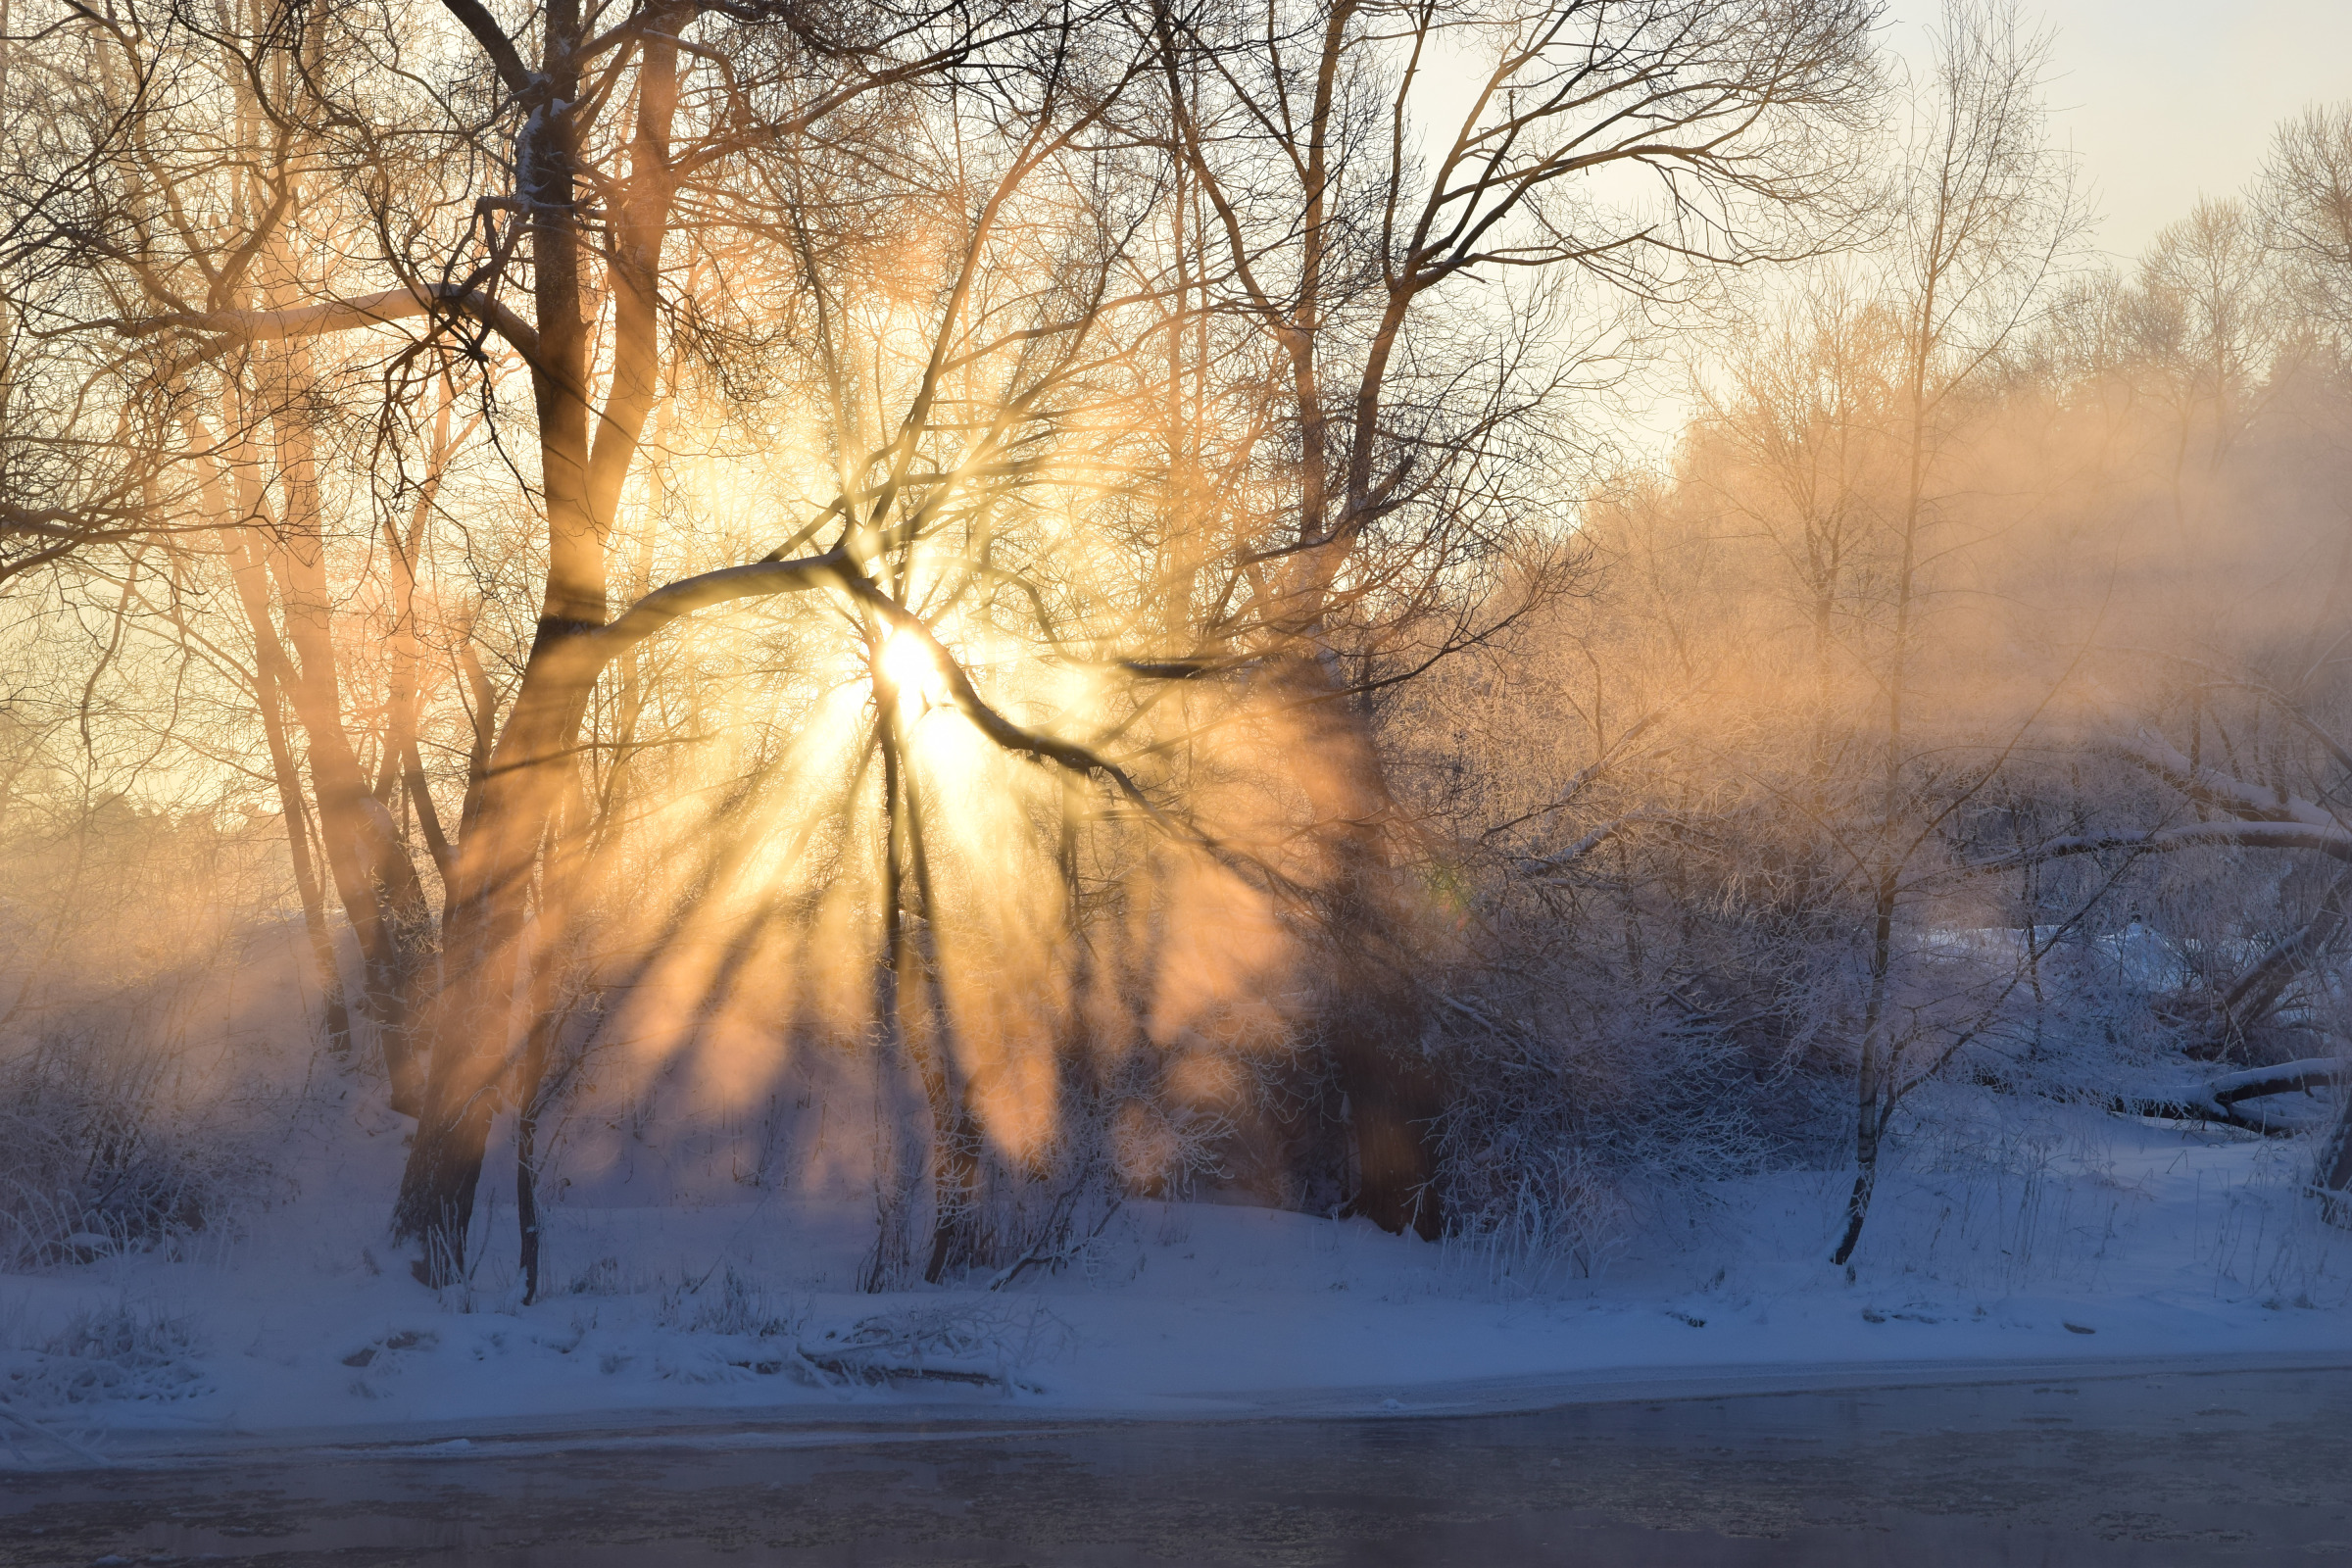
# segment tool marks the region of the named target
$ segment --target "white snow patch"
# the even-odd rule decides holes
[[[2034,1128],[1953,1133],[1885,1179],[1851,1280],[1828,1262],[1848,1175],[1784,1174],[1713,1186],[1682,1214],[1653,1217],[1601,1275],[1384,1234],[1366,1224],[1225,1205],[1129,1201],[1079,1267],[989,1294],[984,1283],[868,1297],[853,1290],[872,1214],[863,1201],[775,1199],[696,1208],[555,1207],[548,1220],[549,1293],[522,1305],[506,1215],[485,1214],[483,1254],[466,1286],[428,1292],[383,1250],[384,1203],[360,1197],[389,1159],[249,1221],[236,1248],[186,1259],[134,1251],[0,1279],[0,1341],[9,1407],[24,1416],[93,1429],[236,1433],[512,1422],[627,1424],[633,1412],[810,1411],[958,1399],[1043,1411],[1238,1412],[1352,1389],[1350,1409],[1395,1413],[1433,1407],[1440,1386],[1501,1379],[1608,1383],[1637,1371],[1925,1365],[2273,1352],[2352,1354],[2352,1236],[2323,1224],[2302,1183],[2302,1143],[2061,1110]]]

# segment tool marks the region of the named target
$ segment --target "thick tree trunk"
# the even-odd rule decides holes
[[[516,1200],[520,1265],[524,1281],[524,1304],[534,1302],[541,1295],[542,1229],[538,1196],[538,1133],[541,1108],[536,1093],[518,1101],[516,1110]],[[560,1011],[551,1008],[542,1013],[527,1042],[519,1078],[535,1086],[544,1081],[549,1059],[564,1022]]]
[[[1423,995],[1415,968],[1428,960],[1419,909],[1395,862],[1390,839],[1396,816],[1366,716],[1317,667],[1310,678],[1327,696],[1313,710],[1320,721],[1305,754],[1310,760],[1305,784],[1325,856],[1325,928],[1329,990],[1322,1012],[1331,1082],[1344,1099],[1347,1142],[1351,1145],[1353,1169],[1345,1209],[1395,1233],[1409,1229],[1433,1241],[1443,1232],[1444,1216],[1439,1189],[1439,1124],[1446,1102],[1443,1073],[1424,1046]]]
[[[270,528],[257,527],[230,547],[234,581],[256,640],[257,657],[272,669],[273,684],[286,693],[304,733],[322,858],[359,947],[362,969],[361,1011],[375,1033],[395,1109],[414,1115],[421,1102],[422,1065],[410,1019],[419,956],[431,917],[421,882],[354,756],[342,719],[333,645],[323,632],[323,571],[315,582]],[[270,607],[271,581],[278,582],[293,649],[279,644]],[[246,497],[248,515],[259,517],[259,496]]]
[[[859,1273],[859,1290],[877,1295],[903,1285],[911,1257],[910,1229],[918,1173],[924,1168],[923,1150],[906,1082],[911,1065],[903,1010],[907,949],[904,906],[902,769],[892,697],[886,681],[876,679],[876,745],[882,763],[883,824],[879,951],[873,978],[875,1135],[873,1150],[876,1209],[876,1241]]]
[[[660,382],[657,310],[661,252],[675,192],[668,153],[676,104],[676,12],[651,17],[642,39],[629,176],[613,221],[614,259],[608,270],[614,310],[610,395],[601,417],[592,418],[574,122],[582,18],[578,0],[555,0],[545,11],[542,75],[548,97],[517,139],[517,185],[532,207],[536,351],[531,368],[548,535],[548,572],[535,638],[508,722],[498,737],[455,857],[459,880],[444,908],[444,983],[426,1105],[394,1212],[394,1235],[423,1244],[422,1276],[443,1284],[464,1266],[466,1239],[492,1119],[503,1096],[526,1110],[535,1104],[546,1055],[526,1048],[543,1033],[552,1004],[549,967],[571,936],[587,832],[574,746],[604,662],[594,639],[609,615],[606,542]],[[541,973],[525,999],[525,932],[535,924]]]
[[[2312,918],[2296,933],[2272,949],[2232,985],[2222,1001],[2221,1032],[2210,1046],[2217,1060],[2243,1059],[2247,1031],[2271,1014],[2295,979],[2304,972],[2330,947],[2346,922],[2347,901],[2352,899],[2352,871],[2347,871],[2328,887]]]
[[[551,964],[570,915],[573,867],[567,855],[539,858],[571,780],[570,750],[600,664],[580,626],[544,621],[515,703],[478,792],[476,813],[460,846],[458,886],[444,911],[443,984],[433,1014],[435,1047],[422,1111],[393,1217],[394,1235],[423,1245],[421,1275],[436,1286],[454,1280],[465,1265],[466,1241],[492,1121],[505,1097],[528,1105],[537,1082],[509,1082],[511,1065],[523,1063],[527,1044],[542,1022],[521,993],[532,956],[523,951],[535,920],[538,962]]]
[[[986,1261],[980,1226],[985,1173],[984,1147],[969,1077],[958,1060],[955,1026],[944,986],[919,785],[903,754],[896,774],[904,805],[903,822],[913,878],[916,919],[908,947],[915,957],[926,1009],[918,1038],[911,1041],[930,1114],[933,1236],[923,1277],[926,1283],[939,1284],[949,1270]]]

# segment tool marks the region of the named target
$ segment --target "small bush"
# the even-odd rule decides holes
[[[728,1264],[716,1275],[690,1286],[683,1283],[663,1292],[658,1318],[662,1325],[694,1333],[746,1336],[758,1339],[789,1337],[797,1333],[805,1316],[792,1302],[777,1297]]]
[[[910,1306],[874,1315],[802,1339],[799,1352],[808,1366],[827,1376],[874,1385],[911,1377],[993,1383],[1007,1387],[1030,1387],[1016,1374],[1068,1348],[1073,1339],[1069,1326],[1044,1307],[960,1303]]]
[[[50,1037],[24,1054],[0,1061],[0,1267],[23,1268],[87,1261],[117,1252],[149,1250],[207,1228],[267,1173],[261,1161],[216,1117],[180,1099],[170,1063],[159,1054]]]
[[[21,1353],[0,1377],[0,1391],[11,1402],[37,1407],[119,1401],[169,1401],[208,1393],[210,1386],[197,1362],[203,1345],[185,1321],[153,1309],[121,1302],[76,1313],[64,1330],[33,1350]]]
[[[577,1273],[561,1293],[577,1296],[619,1297],[634,1295],[644,1288],[643,1281],[634,1275],[633,1271],[624,1271],[617,1257],[608,1255],[598,1259]]]

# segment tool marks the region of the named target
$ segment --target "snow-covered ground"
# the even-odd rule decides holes
[[[2296,1355],[2352,1361],[2352,1235],[2322,1224],[2302,1182],[2304,1144],[2060,1109],[2031,1127],[1952,1132],[1884,1183],[1852,1279],[1827,1262],[1848,1176],[1790,1173],[1727,1185],[1629,1224],[1627,1242],[1596,1258],[1529,1260],[1386,1235],[1365,1224],[1226,1205],[1131,1201],[1058,1273],[1032,1271],[1007,1290],[935,1289],[875,1298],[852,1290],[871,1212],[854,1197],[653,1208],[564,1206],[554,1212],[548,1297],[522,1307],[509,1250],[489,1250],[468,1286],[436,1295],[412,1280],[379,1239],[393,1138],[175,1260],[145,1252],[0,1278],[0,1386],[9,1411],[59,1434],[217,1437],[333,1430],[411,1435],[563,1422],[612,1428],[666,1412],[764,1411],[871,1420],[951,1404],[980,1416],[1435,1409],[1476,1387],[1485,1405],[1565,1396],[1581,1385],[1622,1389],[1641,1374],[1832,1376],[1890,1362],[1959,1373],[1992,1364]],[[21,1419],[0,1423],[29,1446],[39,1441]]]

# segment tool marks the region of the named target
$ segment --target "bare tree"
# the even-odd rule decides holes
[[[1945,8],[1934,76],[1921,104],[1902,200],[1902,225],[1890,280],[1902,325],[1900,479],[1890,520],[1895,556],[1883,607],[1885,642],[1874,672],[1883,700],[1879,819],[1863,857],[1871,897],[1867,999],[1860,1024],[1855,1182],[1834,1262],[1847,1262],[1860,1236],[1876,1179],[1881,1144],[1905,1081],[1888,1030],[1888,985],[1896,956],[1895,927],[1913,860],[1960,802],[1946,800],[1923,816],[1915,799],[1913,775],[1921,760],[1911,735],[1915,649],[1926,602],[1921,570],[1933,548],[1936,478],[1948,416],[2001,352],[2048,304],[2048,286],[2082,226],[2067,160],[2047,143],[2039,96],[2047,40],[2026,34],[2013,8],[1955,4]]]
[[[328,24],[313,21],[288,38],[258,24],[268,68],[307,101],[269,106],[278,166],[258,170],[265,220],[280,219],[318,171],[320,147],[353,161],[391,286],[352,293],[347,276],[216,279],[196,302],[151,291],[118,327],[131,341],[167,340],[196,363],[239,356],[274,378],[275,477],[294,514],[266,519],[278,556],[251,562],[240,583],[259,633],[263,571],[283,598],[292,658],[264,649],[304,720],[330,863],[360,929],[371,901],[388,901],[389,945],[413,951],[424,907],[413,860],[390,835],[381,798],[348,753],[332,685],[335,659],[313,521],[317,485],[302,424],[311,344],[413,320],[425,332],[411,345],[513,352],[532,380],[533,492],[546,566],[531,649],[501,716],[476,693],[479,731],[490,740],[447,847],[431,1068],[395,1230],[425,1245],[427,1277],[446,1280],[459,1265],[488,1127],[509,1071],[549,1011],[548,975],[523,959],[526,929],[564,930],[578,859],[574,738],[605,662],[644,630],[697,605],[821,581],[824,565],[764,571],[664,600],[610,638],[606,549],[669,351],[662,281],[680,202],[724,189],[741,158],[782,145],[863,101],[970,56],[977,32],[915,16],[885,49],[840,43],[789,10],[725,17],[657,4],[605,15],[555,5],[519,43],[478,5],[451,7],[477,64],[457,68],[447,99],[419,106],[422,122],[385,118],[398,94],[327,58]],[[354,55],[442,45],[434,30],[405,18],[384,33],[354,12],[331,17],[334,43]],[[442,158],[443,180],[412,180],[420,142],[454,139],[465,159]],[[380,750],[387,781],[404,776],[403,712]],[[384,988],[412,1000],[419,966],[398,958]],[[284,236],[264,220],[237,254],[265,257]],[[589,335],[600,307],[610,315],[609,338]],[[205,250],[186,234],[178,254],[200,260]],[[405,1062],[394,1057],[395,1094],[406,1094]]]
[[[2201,200],[2187,217],[2161,229],[2143,260],[2130,317],[2153,388],[2171,410],[2176,423],[2171,484],[2175,525],[2185,529],[2189,522],[2184,487],[2188,460],[2202,430],[2202,477],[2209,483],[2261,410],[2279,321],[2277,306],[2265,297],[2272,275],[2253,221],[2236,200]]]
[[[1682,295],[1711,267],[1797,254],[1829,242],[1849,213],[1855,139],[1876,88],[1868,4],[1714,5],[1640,0],[1524,7],[1464,17],[1422,6],[1342,4],[1274,11],[1158,8],[1151,23],[1167,64],[1176,145],[1217,260],[1204,290],[1259,333],[1276,376],[1289,461],[1241,550],[1253,589],[1247,619],[1214,631],[1286,662],[1297,702],[1318,721],[1317,766],[1302,781],[1329,869],[1325,897],[1336,969],[1328,1030],[1335,1085],[1353,1124],[1356,1210],[1390,1228],[1437,1233],[1434,1123],[1443,1096],[1420,1048],[1407,896],[1396,862],[1402,818],[1384,782],[1365,695],[1405,674],[1366,656],[1397,641],[1385,616],[1422,614],[1526,516],[1503,471],[1540,450],[1555,455],[1559,399],[1579,382],[1607,377],[1605,360],[1529,352],[1554,333],[1543,309],[1577,275],[1647,304]],[[1492,632],[1455,616],[1461,633],[1406,662],[1408,670]],[[1457,329],[1469,319],[1493,334],[1494,353]],[[1624,203],[1590,195],[1607,176]]]
[[[2260,195],[2265,245],[2283,262],[2297,304],[2313,318],[2339,334],[2352,328],[2352,103],[2311,107],[2278,128],[2264,175]]]

